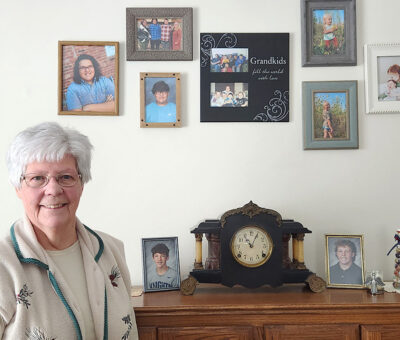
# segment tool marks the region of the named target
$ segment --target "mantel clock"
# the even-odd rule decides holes
[[[312,232],[294,220],[283,220],[280,214],[274,210],[262,208],[251,202],[240,208],[230,210],[224,213],[220,220],[206,220],[190,231],[196,236],[196,257],[193,269],[190,273],[189,278],[183,281],[181,285],[181,292],[186,295],[194,293],[197,282],[206,283],[220,283],[226,286],[231,287],[238,284],[248,288],[255,288],[265,285],[277,287],[285,283],[296,283],[303,282],[307,283],[312,291],[318,292],[324,290],[326,285],[324,281],[308,270],[304,262],[303,242],[305,234]],[[202,244],[203,234],[208,241],[208,255],[204,264],[202,258]],[[292,258],[289,257],[289,246],[290,240],[292,247]]]

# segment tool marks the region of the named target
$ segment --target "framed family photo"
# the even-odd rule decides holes
[[[181,108],[180,85],[180,73],[140,73],[140,89],[141,93],[140,100],[140,127],[181,127]]]
[[[143,271],[144,291],[146,292],[170,290],[178,290],[180,287],[180,271],[179,258],[178,237],[167,237],[165,238],[142,238]]]
[[[193,60],[193,8],[127,8],[126,10],[127,60]]]
[[[366,109],[367,113],[400,113],[400,44],[376,44],[372,45],[365,45],[364,49],[365,69]]]
[[[351,66],[357,64],[356,24],[356,0],[301,0],[301,9],[302,55],[302,66]]]
[[[311,82],[303,82],[303,145],[304,149],[351,149],[358,148],[358,125],[357,102],[357,81],[337,81],[317,82],[313,81]]]
[[[365,277],[364,264],[363,235],[325,235],[326,256],[327,287],[351,288],[364,288]]]
[[[201,122],[289,122],[289,33],[200,33],[200,44],[201,58],[200,62],[201,84]]]
[[[119,42],[113,42],[66,41],[59,41],[58,46],[58,53],[59,57],[58,64],[58,115],[118,115],[119,91]]]

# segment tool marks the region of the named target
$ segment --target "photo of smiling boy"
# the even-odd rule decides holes
[[[178,276],[177,271],[166,264],[169,259],[169,248],[163,243],[157,243],[151,250],[152,256],[155,266],[154,270],[150,270],[148,274],[147,280],[149,288],[152,289],[179,288],[178,280]]]
[[[176,104],[170,101],[169,100],[171,90],[170,85],[172,85],[171,80],[175,83],[175,78],[163,78],[163,80],[159,80],[155,82],[151,89],[151,92],[154,97],[154,101],[146,105],[145,111],[146,119],[146,123],[165,123],[176,122]],[[146,93],[148,93],[147,89],[149,86],[148,81],[149,83],[150,79],[146,80]],[[146,96],[146,103],[148,98]],[[156,77],[151,80],[157,79]],[[169,86],[167,82],[170,82]]]

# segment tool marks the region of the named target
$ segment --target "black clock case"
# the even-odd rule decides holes
[[[293,220],[282,220],[280,214],[275,211],[258,207],[258,206],[251,202],[240,209],[236,209],[226,212],[220,220],[206,220],[197,227],[192,229],[190,233],[199,234],[212,234],[219,235],[220,243],[220,267],[217,269],[195,269],[189,273],[200,283],[220,283],[226,286],[231,287],[238,284],[248,288],[255,288],[265,285],[276,287],[286,283],[297,283],[306,282],[307,278],[314,273],[304,267],[300,270],[293,264],[284,265],[283,256],[283,236],[292,235],[292,236],[311,233],[309,229],[305,228],[302,224]],[[268,261],[259,267],[251,268],[240,265],[234,258],[231,252],[230,242],[234,233],[239,229],[248,225],[257,226],[267,231],[271,237],[273,242],[273,249],[270,257]]]
[[[273,287],[279,286],[283,283],[282,270],[282,231],[277,222],[275,216],[267,214],[261,214],[257,215],[252,218],[246,215],[240,214],[236,214],[227,218],[225,224],[220,233],[221,247],[221,284],[231,287],[236,284],[239,284],[249,288],[255,288],[267,284]],[[232,255],[230,245],[233,234],[238,230],[245,226],[256,226],[266,231],[270,236],[273,243],[273,247],[271,255],[267,262],[260,266],[251,268],[243,266],[236,261]]]

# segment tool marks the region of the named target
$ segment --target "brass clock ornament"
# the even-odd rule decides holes
[[[267,231],[255,225],[249,225],[238,229],[232,237],[231,242],[231,252],[235,260],[240,264],[246,267],[257,267],[263,265],[269,259],[273,249],[273,243],[271,238]]]
[[[193,270],[190,273],[189,278],[183,281],[182,286],[186,288],[180,292],[186,295],[194,293],[197,283],[220,283],[226,286],[231,287],[238,284],[248,288],[255,288],[265,285],[277,287],[285,283],[297,283],[302,282],[307,283],[311,290],[319,292],[325,288],[325,282],[309,270],[304,263],[304,235],[311,232],[300,223],[293,220],[283,220],[280,214],[274,210],[262,208],[251,202],[242,207],[225,212],[219,220],[206,220],[190,231],[196,236],[196,256]],[[202,249],[203,235],[208,240],[208,254],[204,265],[202,257]],[[292,248],[292,257],[288,257],[290,244]]]

